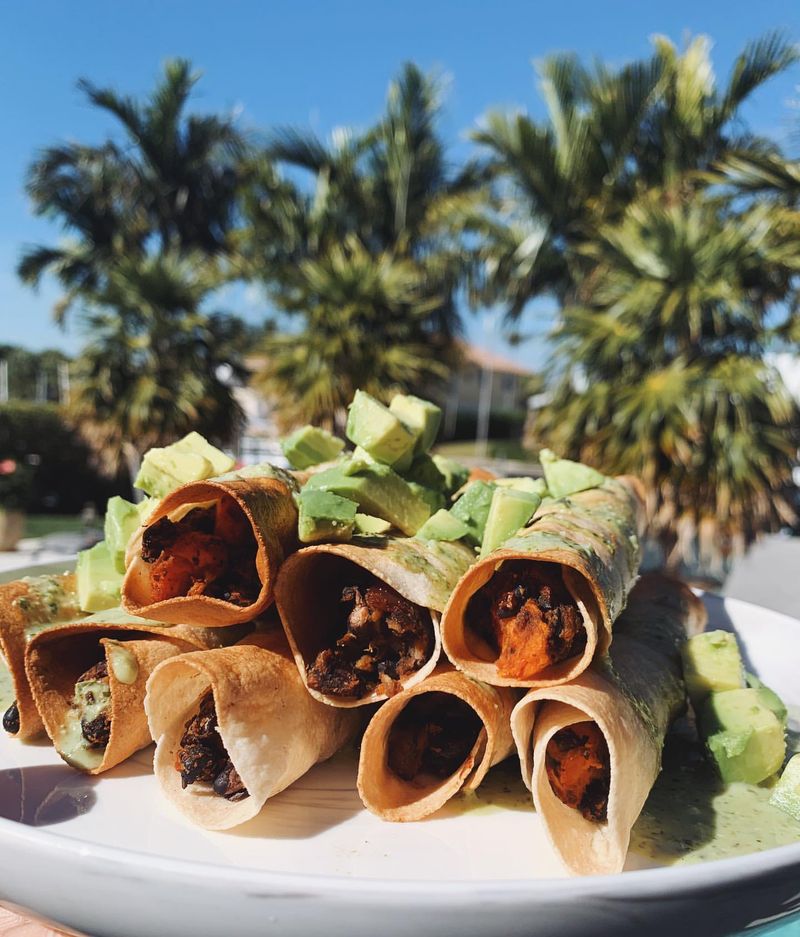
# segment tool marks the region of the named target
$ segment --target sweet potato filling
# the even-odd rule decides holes
[[[390,769],[403,780],[412,781],[421,776],[427,775],[442,779],[450,776],[461,766],[474,746],[482,727],[481,719],[468,704],[449,693],[429,692],[413,697],[394,721],[387,742],[387,759]]]
[[[185,724],[176,758],[175,768],[181,775],[181,782],[184,789],[192,783],[210,783],[213,793],[231,801],[243,800],[249,795],[225,748],[218,730],[218,723],[213,694],[209,691],[202,699],[196,712]]]
[[[255,564],[257,545],[250,523],[237,503],[229,497],[224,497],[209,507],[191,509],[181,520],[175,522],[164,516],[145,530],[142,540],[141,558],[150,565],[151,602],[156,602],[175,597],[201,595],[222,599],[238,606],[248,606],[256,600],[261,587]]]
[[[580,611],[563,582],[559,567],[553,564],[514,560],[502,564],[489,581],[472,596],[466,611],[466,626],[480,636],[497,652],[496,666],[499,675],[521,680],[534,678],[547,668],[584,651],[586,635]]]
[[[434,643],[433,627],[428,612],[408,600],[373,576],[365,575],[360,583],[343,587],[337,625],[333,633],[343,632],[332,647],[322,648],[307,668],[308,686],[320,692],[339,697],[362,698],[377,688],[388,696],[400,691],[403,677],[421,668],[431,655]]]
[[[606,740],[595,722],[587,721],[569,726],[556,733],[549,741],[546,750],[545,767],[552,790],[563,804],[577,809],[587,820],[602,821],[606,819],[610,782],[610,759]]]

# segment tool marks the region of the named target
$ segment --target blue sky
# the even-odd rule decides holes
[[[687,34],[705,33],[713,39],[716,71],[724,77],[746,40],[779,27],[800,41],[800,2],[796,0],[568,0],[558,3],[535,0],[305,0],[301,2],[177,0],[36,0],[0,4],[0,342],[17,342],[33,348],[62,347],[75,352],[81,339],[74,326],[65,333],[51,325],[51,309],[59,291],[49,282],[36,293],[18,284],[13,268],[25,243],[53,243],[61,234],[55,226],[31,215],[23,189],[24,171],[38,148],[68,139],[99,143],[113,129],[110,121],[87,105],[74,86],[79,76],[135,94],[145,93],[152,85],[166,57],[188,56],[204,74],[193,101],[196,110],[235,111],[242,128],[262,128],[276,123],[310,126],[323,136],[339,125],[364,126],[380,113],[390,79],[406,59],[445,73],[449,85],[444,126],[455,159],[470,152],[465,134],[488,108],[523,108],[541,114],[532,61],[554,51],[568,50],[618,63],[648,54],[652,34],[663,33],[679,43]],[[779,77],[754,97],[744,115],[755,129],[786,141],[793,121],[800,122],[800,113],[791,103],[800,97],[800,72]],[[231,306],[255,322],[264,317],[267,306],[254,290],[236,290],[227,299]],[[467,317],[469,337],[502,351],[502,343],[475,317]],[[542,342],[534,340],[513,354],[533,364],[540,363]],[[550,314],[546,304],[533,312],[529,324],[543,334]]]

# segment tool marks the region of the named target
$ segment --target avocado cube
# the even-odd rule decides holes
[[[350,540],[354,529],[357,506],[355,502],[327,491],[304,488],[297,497],[299,511],[298,528],[298,535],[301,542],[308,543],[331,540],[340,541]]]
[[[745,687],[743,663],[735,635],[721,630],[715,630],[690,637],[682,646],[683,672],[692,706],[697,710],[702,701],[712,693]]]
[[[784,760],[786,748],[783,725],[772,710],[763,704],[756,688],[742,688],[713,693],[701,707],[699,729],[722,779],[727,783],[734,781],[759,783],[775,774],[780,768]]]
[[[125,551],[128,542],[140,523],[140,516],[136,505],[119,496],[114,496],[108,499],[104,524],[105,543],[116,569],[120,574],[125,572]]]
[[[541,478],[534,478],[526,476],[520,477],[495,478],[494,482],[497,486],[538,495],[540,499],[547,494],[547,486],[545,480]]]
[[[528,523],[542,500],[538,494],[516,489],[499,487],[494,490],[482,540],[481,556],[487,555]]]
[[[153,448],[146,452],[134,483],[134,486],[159,499],[185,483],[202,480],[230,471],[234,467],[235,461],[217,448],[211,446],[199,433],[193,432],[170,446]]]
[[[788,709],[778,694],[764,684],[754,675],[748,672],[746,675],[746,680],[747,686],[758,690],[761,701],[767,708],[771,709],[782,723],[786,726],[788,718]]]
[[[122,576],[117,570],[112,557],[105,543],[101,541],[89,549],[78,552],[76,570],[78,602],[81,609],[88,612],[93,612],[115,607],[119,605]]]
[[[770,798],[770,803],[800,822],[800,753],[792,756],[785,767],[782,774],[775,787]]]
[[[428,505],[431,514],[445,507],[445,498],[442,492],[425,486],[413,481],[409,481],[408,484],[412,491]]]
[[[412,395],[397,394],[392,400],[389,408],[416,437],[414,452],[418,454],[427,452],[433,444],[438,434],[443,412],[438,406],[431,402]]]
[[[481,544],[495,489],[494,485],[481,480],[476,480],[468,485],[451,509],[451,513],[465,524],[468,528],[467,541],[476,546]]]
[[[356,473],[348,474],[348,466],[335,466],[313,475],[309,480],[303,490],[313,489],[330,491],[356,502],[363,512],[382,518],[409,536],[413,535],[431,514],[428,504],[413,492],[408,483],[389,467],[379,463],[365,466]]]
[[[466,484],[470,473],[468,468],[460,463],[454,460],[438,454],[434,454],[431,458],[441,473],[445,480],[444,485],[444,491],[446,495],[451,496]]]
[[[559,459],[550,449],[542,449],[538,457],[543,470],[548,491],[553,498],[558,499],[602,485],[606,477],[594,469],[581,463],[565,459]]]
[[[427,520],[417,532],[416,537],[419,539],[441,541],[454,541],[464,538],[469,532],[467,526],[449,511],[440,509]]]
[[[387,521],[381,518],[370,515],[357,512],[355,516],[355,527],[356,533],[366,536],[379,536],[387,534],[391,529],[391,524]]]
[[[293,467],[300,470],[337,458],[345,447],[345,442],[321,428],[305,425],[280,441],[281,448],[286,458]]]
[[[378,462],[391,466],[401,463],[412,456],[416,440],[415,434],[408,429],[395,414],[368,393],[357,390],[349,409],[346,430],[346,435],[354,444],[363,448]]]
[[[178,452],[190,452],[202,456],[212,465],[212,477],[233,470],[235,464],[235,460],[210,443],[199,433],[193,431],[188,434],[168,448]]]
[[[407,471],[403,473],[406,479],[417,483],[426,487],[445,494],[447,487],[447,480],[430,455],[425,453],[415,456]]]

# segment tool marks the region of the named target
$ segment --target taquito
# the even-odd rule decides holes
[[[163,662],[153,673],[148,683],[145,705],[156,748],[154,767],[157,780],[167,799],[192,822],[209,830],[229,829],[256,816],[269,798],[288,787],[317,763],[327,759],[355,735],[361,723],[360,714],[323,705],[308,694],[290,654],[283,632],[279,628],[270,634],[258,633],[234,646],[216,650],[194,652]]]
[[[9,734],[23,741],[31,739],[44,732],[44,726],[33,699],[25,672],[24,658],[27,642],[37,633],[58,623],[80,617],[75,576],[71,573],[29,577],[0,585],[0,680],[0,711],[3,715],[3,728]]]
[[[221,627],[250,621],[262,614],[272,601],[277,571],[287,554],[297,547],[297,509],[292,496],[296,483],[289,473],[265,468],[270,474],[235,473],[215,479],[187,484],[167,495],[150,514],[142,530],[132,540],[126,555],[127,568],[122,587],[122,606],[130,613],[173,624],[191,621],[204,627]]]
[[[679,650],[688,633],[702,629],[706,614],[702,602],[681,582],[646,574],[632,590],[627,607],[615,625],[615,636],[607,658],[600,659],[569,684],[531,690],[516,706],[512,715],[512,728],[521,763],[522,773],[554,849],[572,874],[616,874],[624,866],[632,828],[659,774],[664,740],[669,724],[685,709],[685,692]]]
[[[490,768],[506,758],[514,749],[509,717],[519,692],[509,688],[489,686],[474,680],[446,665],[441,665],[436,672],[421,683],[393,697],[375,712],[361,742],[358,775],[358,790],[365,807],[385,821],[416,821],[436,811],[461,790],[474,790],[480,785]]]
[[[595,655],[604,653],[611,641],[612,624],[623,608],[638,571],[641,553],[639,536],[645,519],[639,482],[631,477],[607,478],[601,486],[554,501],[546,498],[528,525],[466,571],[454,589],[442,618],[443,646],[448,657],[459,669],[488,684],[520,687],[547,686],[567,682],[586,669]]]
[[[38,634],[30,640],[25,655],[26,674],[33,698],[46,730],[58,753],[71,766],[92,775],[107,771],[151,742],[144,709],[146,681],[157,665],[167,658],[199,648],[219,645],[219,635],[212,630],[195,628],[183,625],[168,627],[114,609],[96,614],[79,622],[54,627]],[[236,632],[226,629],[223,633],[233,637]]]
[[[299,550],[286,561],[279,574],[276,589],[276,603],[293,656],[307,688],[314,697],[336,707],[353,707],[374,703],[423,681],[434,669],[441,654],[440,613],[458,579],[474,559],[474,553],[463,544],[388,537],[354,538],[351,542],[319,544]]]

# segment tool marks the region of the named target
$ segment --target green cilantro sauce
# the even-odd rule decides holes
[[[13,681],[9,670],[6,663],[0,653],[0,717],[9,707],[14,702],[15,694]]]
[[[800,822],[768,802],[775,782],[756,785],[738,782],[724,785],[696,748],[677,732],[669,737],[664,756],[664,767],[632,832],[630,850],[662,864],[687,864],[742,855],[800,842]],[[788,733],[789,750],[796,748],[800,742],[798,732]]]
[[[36,577],[25,577],[21,580],[27,585],[28,593],[14,600],[13,604],[22,612],[26,619],[25,636],[31,637],[56,623],[62,623],[77,618],[80,614],[76,593],[64,588],[64,577],[59,575],[45,575]]]

